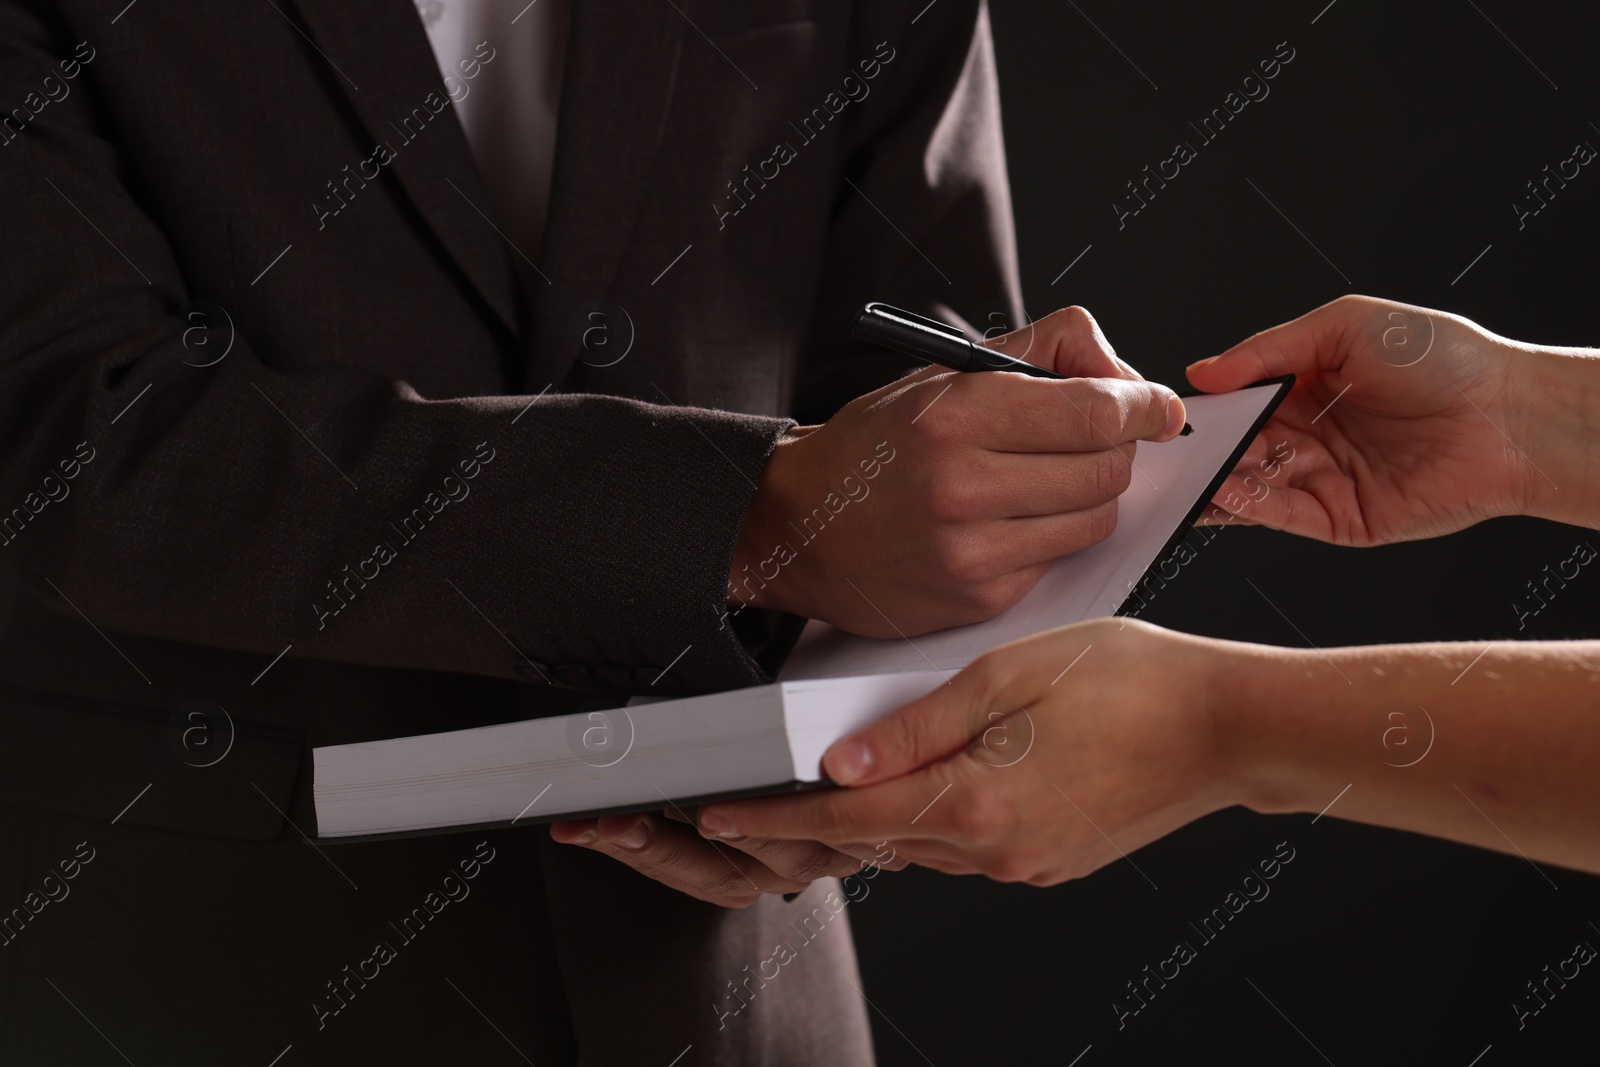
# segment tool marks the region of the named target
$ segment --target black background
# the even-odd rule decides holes
[[[1091,309],[1120,353],[1150,377],[1178,385],[1183,365],[1350,290],[1461,312],[1503,335],[1556,345],[1600,342],[1593,236],[1600,218],[1600,176],[1591,165],[1519,233],[1511,204],[1543,167],[1566,158],[1580,139],[1600,147],[1594,52],[1600,21],[1592,4],[1514,5],[1505,0],[1401,5],[1355,0],[1162,5],[1082,0],[1082,4],[1002,3],[993,13],[1028,310],[1035,315],[1075,302]],[[1510,1006],[1528,981],[1583,940],[1600,947],[1600,880],[1510,857],[1341,822],[1225,811],[1188,828],[1087,879],[1045,890],[911,871],[876,878],[870,897],[851,908],[882,1064],[1109,1063],[1260,1061],[1287,1064],[1410,1062],[1457,1064],[1592,1060],[1600,975],[1589,967],[1520,1032]],[[1143,615],[1178,630],[1291,646],[1305,643],[1248,584],[1247,576],[1318,646],[1399,640],[1600,637],[1600,578],[1587,571],[1519,633],[1511,606],[1528,580],[1596,533],[1531,520],[1498,520],[1446,539],[1370,550],[1338,550],[1255,529],[1224,530]],[[1153,966],[1281,840],[1297,850],[1262,902],[1252,904],[1120,1032],[1111,1005],[1147,963]],[[1297,56],[1213,143],[1201,145],[1190,128],[1285,40]],[[1146,164],[1155,165],[1182,139],[1200,155],[1121,231],[1111,206]],[[0,571],[0,623],[10,613],[11,577]]]
[[[1512,203],[1544,166],[1567,158],[1579,140],[1600,148],[1594,50],[1600,24],[1594,4],[1514,5],[1503,0],[1407,5],[1358,0],[1163,5],[1080,0],[1075,4],[1001,3],[992,11],[1027,306],[1034,317],[1073,302],[1091,309],[1119,353],[1149,377],[1180,385],[1184,365],[1350,291],[1463,313],[1502,335],[1548,344],[1600,344],[1594,241],[1600,219],[1600,175],[1587,168],[1519,233]],[[1182,1062],[1419,1063],[1493,1064],[1593,1061],[1600,977],[1585,970],[1520,1032],[1510,1004],[1547,963],[1553,967],[1582,939],[1600,949],[1600,880],[1506,856],[1338,821],[1222,812],[1134,854],[1156,889],[1123,860],[1081,881],[1043,890],[912,870],[875,879],[871,896],[851,908],[882,1064],[1026,1063],[1082,1064]],[[1257,529],[1224,529],[1149,606],[1145,620],[1196,633],[1284,645],[1306,644],[1244,579],[1251,578],[1316,646],[1405,640],[1600,637],[1600,575],[1583,574],[1520,632],[1511,606],[1529,581],[1596,532],[1531,520],[1498,520],[1445,539],[1366,550],[1336,549]],[[1111,1005],[1147,964],[1154,967],[1281,840],[1297,851],[1272,886],[1119,1032]],[[1284,40],[1297,56],[1209,145],[1187,126],[1196,123]],[[1199,155],[1120,231],[1111,203],[1182,139]]]

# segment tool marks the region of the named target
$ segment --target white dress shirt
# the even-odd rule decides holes
[[[516,250],[511,257],[526,291],[546,283],[529,263],[539,263],[549,202],[568,19],[569,0],[414,0],[491,202],[479,207],[492,217]]]

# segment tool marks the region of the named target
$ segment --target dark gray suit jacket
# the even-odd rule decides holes
[[[495,833],[473,897],[435,914],[442,929],[329,1010],[336,985],[484,836],[312,849],[308,746],[504,721],[640,692],[704,691],[765,681],[774,662],[751,655],[764,636],[723,625],[727,573],[737,532],[766,455],[794,416],[814,420],[902,369],[844,336],[853,309],[876,298],[990,327],[1018,323],[1016,270],[988,22],[979,0],[575,3],[545,247],[514,250],[501,235],[414,6],[404,0],[295,0],[243,5],[0,0],[0,558],[25,588],[0,647],[0,919],[0,1018],[0,1059],[76,1063],[109,1040],[137,1062],[266,1061],[288,1044],[287,1064],[396,1050],[434,1061],[508,1039],[536,1062],[665,1062],[691,1044],[685,1063],[861,1061],[867,1035],[843,916],[734,1018],[715,1009],[829,888],[733,914],[705,906],[527,829]],[[62,900],[33,906],[81,841],[97,852]],[[530,300],[516,281],[519,261],[540,279]],[[189,718],[194,701],[228,717]]]

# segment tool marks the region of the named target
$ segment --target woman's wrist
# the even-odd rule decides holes
[[[1307,690],[1324,682],[1328,667],[1315,659],[1315,651],[1219,641],[1207,689],[1213,726],[1218,739],[1219,773],[1228,800],[1262,814],[1279,814],[1313,810],[1313,794],[1320,796],[1321,776],[1316,773],[1315,758],[1319,745],[1311,701],[1304,699]]]
[[[1600,439],[1600,354],[1593,350],[1512,345],[1508,354],[1508,439],[1522,455],[1514,458],[1526,479],[1525,514],[1573,524],[1600,525],[1600,469],[1591,443]]]

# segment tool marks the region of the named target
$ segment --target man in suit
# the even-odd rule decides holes
[[[871,1059],[867,1023],[843,916],[773,982],[752,987],[748,975],[845,874],[873,852],[755,844],[721,852],[667,819],[595,827],[599,851],[570,848],[526,828],[329,848],[313,846],[309,747],[565,712],[603,700],[728,688],[770,679],[803,613],[873,632],[914,632],[999,611],[1055,556],[1105,535],[1134,438],[1158,433],[1168,395],[1134,382],[1090,396],[1078,446],[1037,445],[1080,484],[986,570],[918,538],[919,523],[951,535],[996,515],[935,507],[979,452],[931,448],[897,508],[862,514],[767,588],[738,583],[772,526],[897,430],[913,458],[917,439],[1011,403],[1016,383],[953,384],[926,373],[807,434],[789,416],[816,422],[905,369],[845,338],[853,308],[873,298],[986,326],[1022,322],[987,17],[980,0],[697,2],[482,7],[451,39],[452,0],[231,5],[0,1],[0,211],[7,243],[0,284],[0,556],[22,585],[0,657],[0,1062],[339,1062],[862,1063]],[[1080,314],[1051,333],[1056,359],[1120,374],[1093,324]],[[895,558],[849,590],[826,579],[872,548]],[[545,74],[544,87],[494,95],[496,67]],[[650,837],[649,859],[629,862],[633,830]]]

